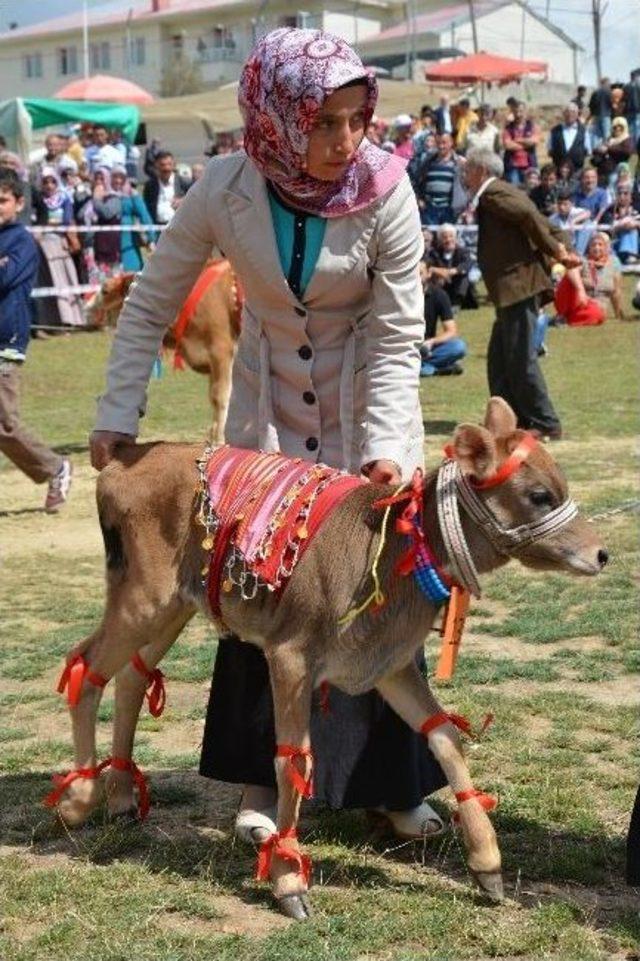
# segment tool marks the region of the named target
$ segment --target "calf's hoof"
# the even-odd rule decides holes
[[[286,916],[299,921],[306,920],[311,916],[312,912],[311,907],[307,893],[293,894],[283,895],[277,898],[276,901],[279,911]]]
[[[482,871],[470,869],[470,872],[475,882],[480,889],[492,902],[497,903],[504,901],[504,892],[502,875],[500,871]]]
[[[126,809],[112,811],[108,811],[107,818],[108,822],[112,824],[117,824],[125,826],[131,824],[137,824],[141,822],[138,809],[135,805]]]

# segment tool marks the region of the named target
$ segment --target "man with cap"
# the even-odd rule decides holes
[[[412,133],[413,121],[409,114],[400,114],[393,120],[393,125],[395,132],[395,143],[394,154],[401,156],[408,161],[412,158],[414,150]]]

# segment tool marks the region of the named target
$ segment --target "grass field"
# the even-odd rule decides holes
[[[268,892],[252,880],[253,854],[234,843],[231,828],[239,791],[233,787],[207,782],[195,773],[216,637],[202,619],[193,621],[163,665],[170,679],[168,710],[158,721],[143,713],[136,745],[136,759],[150,775],[154,808],[145,826],[109,825],[101,814],[82,830],[67,833],[41,804],[52,771],[67,769],[72,759],[66,707],[53,690],[65,650],[93,627],[103,604],[102,548],[93,503],[94,479],[85,447],[110,342],[109,334],[78,335],[33,343],[24,380],[24,419],[61,451],[70,452],[75,464],[74,494],[63,514],[50,518],[39,510],[45,494],[4,461],[0,465],[0,634],[0,958],[4,961],[197,961],[452,961],[495,958],[592,961],[636,957],[640,942],[637,894],[623,886],[624,837],[638,776],[637,511],[625,509],[637,498],[637,322],[608,322],[602,329],[551,330],[544,369],[567,436],[553,447],[586,514],[608,513],[598,523],[612,555],[610,566],[597,581],[533,575],[514,564],[486,581],[485,596],[473,605],[455,680],[439,693],[448,707],[477,718],[492,710],[497,721],[470,755],[475,784],[501,796],[494,819],[503,851],[508,901],[490,908],[473,891],[455,833],[428,845],[394,844],[370,835],[362,815],[307,809],[303,834],[315,868],[314,920],[293,926],[270,909]],[[471,349],[464,376],[422,382],[428,461],[433,466],[456,421],[481,419],[486,399],[484,357],[491,315],[486,308],[460,318]],[[203,378],[170,372],[152,384],[143,438],[197,439],[204,436],[208,415]],[[100,711],[99,739],[103,756],[108,752],[113,690],[107,689]],[[436,802],[446,812],[451,796],[444,790]],[[431,664],[438,653],[435,640],[427,646]]]

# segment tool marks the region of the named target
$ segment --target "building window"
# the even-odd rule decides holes
[[[144,37],[136,37],[131,41],[130,48],[130,64],[133,66],[143,66],[146,60],[145,39]]]
[[[312,18],[310,14],[301,10],[294,15],[283,15],[278,18],[278,27],[299,28],[309,28]]]
[[[26,79],[30,79],[41,78],[43,75],[42,64],[42,55],[39,53],[34,53],[32,54],[27,54],[23,56],[23,74]]]
[[[176,54],[181,54],[184,49],[184,36],[185,35],[181,34],[171,36],[171,45],[172,51]]]
[[[70,47],[59,48],[57,52],[58,74],[64,76],[78,73],[77,49],[74,45]]]
[[[100,43],[92,43],[90,46],[90,65],[92,71],[103,69],[110,69],[111,64],[110,51],[110,46],[109,42],[102,42]]]

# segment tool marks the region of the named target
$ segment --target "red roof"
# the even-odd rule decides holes
[[[440,61],[425,68],[425,76],[427,80],[465,84],[483,82],[507,83],[532,73],[547,73],[547,63],[540,61],[524,61],[490,54],[483,51],[447,62]]]

